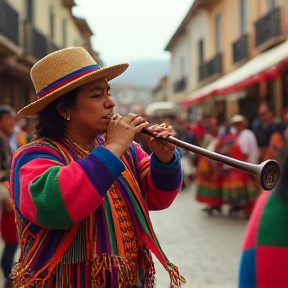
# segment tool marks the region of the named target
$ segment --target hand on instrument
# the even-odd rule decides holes
[[[175,145],[167,142],[163,140],[162,141],[160,137],[165,138],[171,135],[171,136],[175,136],[176,134],[172,126],[167,126],[164,122],[163,124],[150,126],[148,130],[152,131],[156,138],[150,137],[148,144],[151,150],[155,155],[158,160],[163,163],[169,163],[173,157],[176,147]]]
[[[105,147],[108,149],[118,157],[121,157],[129,148],[134,138],[135,134],[139,133],[142,129],[149,126],[149,122],[144,122],[144,118],[131,113],[126,116],[122,117],[122,116],[116,114],[112,117],[107,129],[106,138],[106,143]]]

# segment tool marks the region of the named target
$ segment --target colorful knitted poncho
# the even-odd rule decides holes
[[[279,195],[275,191],[271,193],[267,192],[263,192],[258,199],[247,229],[244,245],[244,249],[241,260],[239,282],[239,288],[288,288],[288,234],[287,230],[288,224],[288,203],[280,199]]]
[[[95,288],[146,288],[154,287],[154,267],[150,251],[152,251],[170,274],[171,287],[180,287],[185,280],[180,276],[177,268],[165,256],[157,240],[148,214],[149,210],[165,209],[172,203],[180,188],[182,178],[179,155],[176,151],[170,164],[163,164],[157,161],[154,155],[150,157],[134,142],[129,149],[120,159],[103,146],[103,141],[99,137],[97,141],[99,146],[88,155],[79,150],[76,145],[67,140],[55,141],[44,139],[35,141],[17,151],[13,159],[11,177],[11,187],[16,210],[21,252],[19,261],[14,268],[12,275],[16,288],[20,287]]]

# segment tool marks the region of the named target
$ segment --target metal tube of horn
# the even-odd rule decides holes
[[[251,175],[255,176],[259,182],[262,188],[266,190],[272,190],[276,185],[278,181],[280,174],[280,167],[277,161],[273,160],[268,160],[260,164],[254,164],[242,161],[213,152],[208,150],[188,143],[171,136],[166,137],[168,138],[162,138],[160,139],[175,145],[186,150],[196,153],[221,163],[246,172]],[[152,137],[157,138],[148,128],[144,128],[141,132],[146,134]]]

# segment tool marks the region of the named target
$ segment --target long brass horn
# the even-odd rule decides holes
[[[263,189],[268,190],[272,190],[276,185],[278,181],[280,174],[280,167],[277,161],[273,160],[268,160],[260,164],[253,164],[222,155],[208,150],[188,143],[180,140],[172,136],[168,136],[167,138],[160,138],[167,142],[175,145],[186,150],[199,154],[216,161],[238,169],[246,172],[256,177],[260,184]],[[147,127],[141,130],[144,133],[155,138],[156,137]]]

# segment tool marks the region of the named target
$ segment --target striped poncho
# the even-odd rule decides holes
[[[98,288],[153,287],[155,271],[150,251],[152,251],[170,274],[171,287],[179,287],[184,280],[179,274],[177,267],[168,261],[157,240],[147,210],[157,210],[166,208],[172,203],[180,188],[182,178],[179,155],[176,151],[171,163],[165,164],[158,162],[154,155],[150,157],[134,142],[129,149],[120,159],[103,146],[103,142],[99,137],[98,142],[99,146],[86,156],[72,143],[66,140],[56,141],[41,139],[33,142],[17,151],[13,159],[11,177],[11,187],[16,210],[21,250],[20,258],[13,270],[12,277],[17,287]]]
[[[287,230],[288,224],[288,203],[280,199],[279,195],[274,190],[272,193],[264,191],[260,196],[256,203],[254,210],[247,229],[241,261],[239,280],[239,288],[288,288],[288,234]]]

